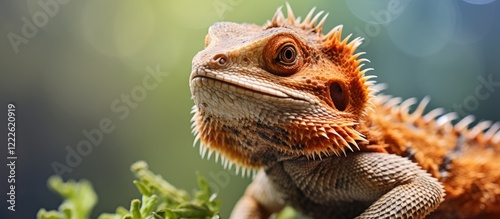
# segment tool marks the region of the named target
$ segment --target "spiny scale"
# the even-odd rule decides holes
[[[333,28],[328,34],[322,35],[322,30],[327,18],[329,14],[325,14],[320,21],[320,18],[325,11],[321,11],[312,17],[316,8],[312,8],[305,18],[301,23],[300,21],[300,17],[296,18],[290,5],[286,2],[287,12],[287,17],[286,19],[282,11],[282,7],[279,7],[276,12],[272,19],[268,21],[265,28],[280,27],[289,25],[299,27],[305,30],[309,30],[318,34],[318,35],[323,41],[324,45],[345,45],[349,52],[353,52],[362,42],[364,38],[358,37],[353,40],[349,42],[349,38],[353,35],[349,34],[346,38],[342,39],[342,25],[339,25]],[[360,62],[369,61],[366,59],[361,59]],[[358,54],[353,56],[357,59]],[[365,53],[358,53],[363,54]]]
[[[238,165],[234,162],[222,156],[214,150],[205,144],[199,143],[199,152],[202,159],[205,159],[205,154],[206,156],[208,152],[207,160],[210,160],[211,156],[215,153],[215,163],[218,163],[220,157],[222,167],[227,170],[231,170],[234,165],[235,169],[236,175],[240,175],[240,172],[242,177],[252,177],[252,178],[257,174],[257,170],[253,168],[249,168],[242,166]],[[195,143],[192,145],[196,146],[197,140],[198,142],[199,137],[197,134],[195,138]]]
[[[309,29],[313,30],[318,33],[321,33],[324,24],[328,16],[328,13],[323,16],[319,22],[318,21],[324,12],[324,11],[318,12],[314,17],[312,17],[316,8],[312,8],[303,21],[301,22],[300,16],[296,18],[290,5],[286,2],[287,12],[287,17],[286,19],[282,11],[282,7],[279,7],[271,20],[267,22],[267,27],[278,27],[287,23],[291,25],[299,26],[304,29]]]
[[[497,145],[500,141],[500,122],[497,122],[492,125],[492,121],[481,121],[472,127],[468,127],[473,123],[475,119],[474,115],[469,115],[463,118],[454,125],[451,123],[459,117],[456,112],[451,112],[444,114],[444,109],[440,108],[432,110],[425,115],[423,113],[430,100],[427,96],[421,100],[416,109],[411,114],[409,111],[410,107],[416,103],[416,98],[410,98],[404,101],[400,98],[392,98],[389,96],[380,95],[375,99],[388,109],[391,109],[392,114],[399,116],[409,123],[414,123],[418,118],[422,118],[425,123],[435,122],[437,127],[441,129],[447,129],[449,126],[454,131],[458,133],[466,133],[467,139],[473,139],[479,135],[482,135],[486,141],[489,141]],[[449,132],[450,130],[445,130]]]

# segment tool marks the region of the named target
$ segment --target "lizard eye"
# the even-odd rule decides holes
[[[289,76],[299,71],[303,64],[302,50],[301,50],[297,41],[295,38],[281,35],[271,39],[265,47],[262,56],[262,60],[261,65],[264,69],[273,74],[279,76]]]
[[[292,65],[296,63],[297,59],[297,53],[295,47],[292,45],[286,45],[282,47],[276,59],[276,60],[282,64],[287,65]]]

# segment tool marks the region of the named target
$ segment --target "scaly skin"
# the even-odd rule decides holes
[[[322,35],[322,27],[327,15],[320,20],[322,11],[313,17],[314,9],[300,22],[287,3],[288,17],[284,16],[280,8],[266,25],[240,24],[226,22],[216,23],[211,27],[205,40],[206,48],[194,57],[190,85],[194,103],[193,130],[199,140],[202,155],[215,153],[221,156],[224,166],[236,165],[237,170],[260,170],[234,209],[231,218],[266,218],[288,205],[313,218],[455,218],[500,218],[500,212],[500,141],[500,123],[482,122],[473,127],[468,127],[473,120],[469,116],[452,126],[456,114],[445,114],[439,109],[423,114],[428,98],[423,99],[413,112],[409,113],[409,107],[417,102],[413,99],[403,101],[376,93],[380,88],[364,74],[371,69],[362,69],[364,59],[358,57],[364,53],[353,53],[362,41],[359,37],[351,41],[341,38],[342,26],[338,26],[327,34]]]

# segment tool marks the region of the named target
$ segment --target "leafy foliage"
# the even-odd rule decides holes
[[[134,183],[142,195],[141,200],[137,199],[132,200],[129,209],[122,207],[118,207],[114,213],[103,213],[97,219],[176,219],[189,218],[220,219],[219,215],[220,203],[215,195],[208,186],[208,182],[198,174],[198,180],[199,190],[195,192],[193,199],[186,191],[178,189],[166,181],[160,176],[155,174],[148,169],[148,165],[144,161],[139,161],[132,165],[131,170],[138,179]],[[41,208],[37,214],[37,219],[88,219],[93,208],[97,202],[97,196],[90,182],[84,180],[63,182],[59,176],[51,176],[48,181],[48,186],[64,199],[58,210],[54,210],[48,211]]]
[[[91,183],[85,180],[82,180],[78,182],[71,180],[65,183],[62,180],[59,176],[53,176],[48,179],[48,187],[61,196],[64,200],[59,207],[58,211],[47,211],[41,208],[37,214],[37,219],[79,219],[88,218],[90,214],[92,209],[97,202],[97,197],[91,184]]]

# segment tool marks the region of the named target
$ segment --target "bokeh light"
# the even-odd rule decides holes
[[[489,4],[495,1],[496,0],[463,0],[466,2],[472,4],[481,5],[485,4]]]
[[[408,4],[408,9],[396,20],[387,26],[388,35],[399,48],[409,54],[416,56],[422,56],[431,55],[439,51],[446,46],[453,36],[456,22],[456,9],[451,1],[428,2],[426,1],[413,1]]]
[[[387,9],[392,8],[407,8],[407,6],[412,0],[383,0],[379,1],[363,0],[354,0],[345,2],[350,10],[350,12],[360,19],[366,22],[376,22],[383,25],[387,24],[396,19],[401,13],[392,13]]]

